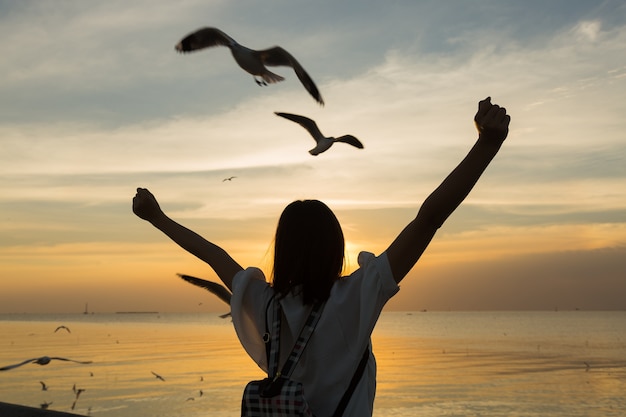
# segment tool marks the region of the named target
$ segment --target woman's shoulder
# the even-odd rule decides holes
[[[377,256],[370,252],[359,252],[358,259],[359,268],[350,274],[343,277],[338,283],[337,290],[341,289],[344,291],[350,291],[350,288],[367,286],[368,287],[375,287],[392,296],[399,289],[394,279],[386,253],[384,252]]]
[[[386,253],[385,251],[379,255],[375,255],[374,253],[366,251],[362,251],[357,255],[358,268],[350,274],[343,278],[348,278],[356,275],[373,274],[385,276],[391,276],[391,270]]]
[[[252,266],[244,269],[238,272],[235,276],[240,275],[246,276],[252,279],[260,279],[265,280],[265,274],[260,268]]]
[[[364,267],[365,266],[370,262],[376,259],[376,256],[371,252],[366,251],[362,251],[358,254],[357,259],[357,261],[360,268]]]
[[[238,272],[233,278],[233,292],[241,291],[244,287],[259,285],[269,285],[267,281],[264,272],[260,268],[256,267],[249,267]]]

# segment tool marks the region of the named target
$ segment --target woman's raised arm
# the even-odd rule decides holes
[[[229,290],[232,290],[232,280],[235,274],[243,269],[226,251],[194,232],[171,219],[162,211],[154,195],[148,190],[144,188],[137,188],[137,192],[133,200],[133,212],[139,217],[149,222],[184,249],[205,262],[210,265]]]
[[[510,116],[506,114],[505,108],[491,103],[490,97],[480,102],[474,120],[479,133],[479,138],[467,155],[461,162],[428,197],[424,202],[418,212],[416,218],[409,223],[386,250],[395,281],[399,283],[413,267],[429,244],[438,229],[467,196],[491,161],[497,153],[508,134]]]

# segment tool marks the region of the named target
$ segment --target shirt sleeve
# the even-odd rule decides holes
[[[331,293],[331,301],[337,313],[336,318],[345,336],[348,349],[353,350],[353,354],[358,358],[369,342],[371,334],[382,310],[387,301],[399,291],[399,286],[395,281],[385,252],[377,257],[373,254],[368,252],[361,252],[358,256],[359,269],[347,277],[336,283]]]
[[[251,267],[237,273],[233,279],[233,295],[231,299],[231,309],[234,328],[241,343],[248,354],[258,365],[263,371],[267,372],[267,362],[265,346],[263,336],[266,331],[265,314],[266,307],[272,296],[273,292],[266,280],[262,271],[257,268]]]

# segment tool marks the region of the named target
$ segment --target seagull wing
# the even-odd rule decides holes
[[[335,139],[336,142],[340,142],[347,143],[360,149],[364,149],[364,145],[355,137],[351,135],[345,135]]]
[[[1,368],[0,367],[0,371],[4,371],[19,367],[20,366],[37,361],[40,358],[34,358],[32,359],[26,360],[20,363],[12,365],[5,366]]]
[[[235,40],[217,28],[209,27],[204,27],[193,32],[184,37],[174,48],[179,52],[191,52],[206,48],[218,46],[230,46],[237,43]]]
[[[265,66],[288,66],[292,67],[300,81],[306,89],[320,105],[324,105],[324,102],[318,89],[311,77],[309,75],[296,59],[286,50],[279,46],[276,46],[268,49],[257,51],[257,54]]]
[[[306,129],[317,142],[325,137],[324,136],[319,129],[315,121],[306,117],[289,113],[275,112],[275,114],[279,116],[295,122],[299,124]]]
[[[215,295],[227,304],[230,305],[232,294],[226,287],[220,284],[214,282],[191,276],[182,274],[178,274],[179,277],[190,283],[203,288],[207,290]]]
[[[81,364],[89,364],[93,362],[91,361],[80,361],[66,358],[58,357],[51,357],[50,360],[59,360],[73,362]]]
[[[165,381],[165,379],[161,376],[153,371],[150,372],[158,379],[162,381]]]

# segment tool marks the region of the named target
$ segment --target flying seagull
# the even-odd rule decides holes
[[[58,331],[62,329],[66,330],[69,333],[71,333],[70,329],[66,326],[65,325],[61,325],[57,327],[54,332],[56,333]]]
[[[275,112],[275,114],[299,124],[307,130],[315,140],[317,144],[313,149],[309,150],[310,154],[315,156],[326,151],[336,142],[340,142],[347,143],[360,149],[364,148],[363,144],[355,137],[351,135],[345,135],[337,138],[333,137],[325,137],[319,129],[315,121],[306,117],[289,113]]]
[[[162,376],[158,374],[153,371],[150,372],[156,377],[156,379],[162,380],[160,381],[165,381],[165,380]]]
[[[203,288],[207,290],[215,295],[221,300],[227,304],[230,305],[232,294],[226,287],[218,283],[187,275],[181,274],[177,274],[179,277],[192,284]],[[230,312],[219,316],[223,318],[230,316]]]
[[[0,371],[4,371],[12,369],[29,363],[33,363],[41,365],[45,365],[49,364],[53,360],[68,361],[83,364],[89,364],[93,361],[80,361],[59,357],[53,357],[43,356],[38,358],[29,359],[17,364],[5,366],[0,369]]]
[[[77,402],[82,392],[86,391],[86,389],[82,389],[82,388],[78,389],[77,390],[74,384],[73,390],[75,394],[75,398],[71,407],[71,410],[74,410]]]
[[[236,178],[238,177],[235,176],[231,176],[227,178],[224,178],[222,181],[222,182],[231,181]]]
[[[300,81],[306,89],[321,106],[325,104],[315,84],[309,75],[293,56],[279,45],[263,50],[252,50],[240,44],[228,35],[217,28],[209,27],[203,27],[189,34],[180,41],[175,47],[176,51],[185,53],[217,46],[224,46],[230,49],[234,59],[241,68],[252,75],[256,83],[261,86],[283,81],[283,77],[268,70],[266,66],[287,66],[292,67]]]

